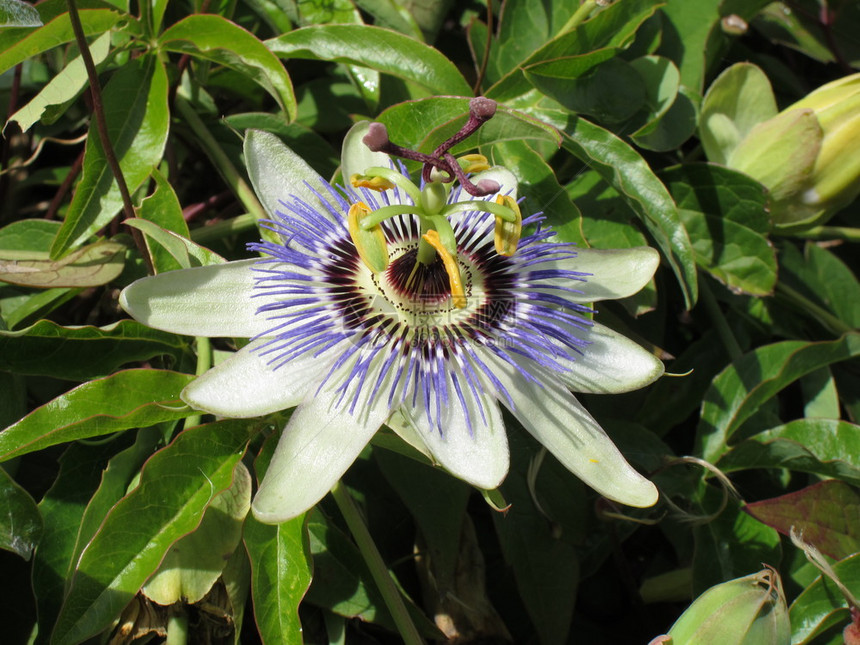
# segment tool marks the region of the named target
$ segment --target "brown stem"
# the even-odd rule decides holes
[[[59,208],[81,170],[85,151],[82,150],[71,167],[52,200],[45,215],[45,219],[51,220],[55,218]]]
[[[117,183],[123,202],[123,213],[127,219],[132,219],[136,216],[128,187],[126,183],[118,160],[109,138],[99,82],[95,67],[84,33],[76,5],[74,0],[67,0],[70,21],[87,73],[90,85],[89,89],[92,102],[92,109],[105,157]],[[151,259],[147,251],[143,236],[138,229],[131,228],[131,232],[136,245],[141,254],[150,274],[154,273]]]
[[[3,172],[0,176],[0,200],[6,201],[5,196],[9,181],[8,175],[5,171],[7,170],[10,153],[10,137],[4,136],[0,142],[0,168]],[[15,66],[10,92],[8,111],[6,121],[7,123],[17,109],[18,98],[22,69],[22,63]]]

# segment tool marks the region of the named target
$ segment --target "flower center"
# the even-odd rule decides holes
[[[386,271],[379,273],[360,269],[355,283],[365,286],[367,313],[380,314],[409,328],[427,331],[463,321],[470,317],[483,298],[484,281],[479,270],[466,254],[459,253],[456,259],[462,283],[462,294],[452,299],[449,273],[442,258],[437,255],[428,265],[417,261],[419,245],[417,238],[393,242],[389,248],[391,259]]]

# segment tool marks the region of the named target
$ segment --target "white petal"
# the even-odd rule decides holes
[[[554,269],[591,274],[585,277],[585,282],[562,278],[546,280],[542,283],[573,288],[583,293],[566,292],[564,296],[573,302],[588,303],[602,300],[623,298],[637,293],[651,280],[659,264],[659,253],[651,247],[633,247],[625,249],[577,249],[577,256],[573,258],[536,264],[529,269],[538,270]]]
[[[150,327],[185,335],[220,337],[250,337],[266,332],[275,325],[264,317],[256,315],[257,308],[267,302],[265,295],[252,298],[255,274],[251,267],[259,260],[245,260],[218,265],[203,266],[167,272],[138,280],[124,289],[120,295],[120,304],[132,317]]]
[[[364,174],[368,168],[376,166],[390,168],[390,158],[386,153],[372,151],[362,142],[362,138],[367,134],[370,125],[370,121],[361,121],[352,126],[344,138],[341,157],[341,168],[344,184],[348,183],[350,177],[354,174]]]
[[[306,184],[324,195],[328,194],[321,178],[302,158],[297,155],[276,136],[267,132],[256,130],[248,130],[245,135],[244,150],[245,161],[254,190],[270,217],[274,218],[276,212],[284,210],[281,202],[292,196],[297,197],[327,217],[331,218],[329,211]]]
[[[255,517],[265,523],[280,523],[299,515],[321,500],[346,471],[390,413],[385,396],[377,396],[371,403],[368,399],[372,388],[367,386],[375,381],[381,361],[377,361],[377,366],[363,379],[359,399],[351,415],[350,404],[337,405],[340,395],[331,384],[339,382],[336,377],[318,393],[312,390],[294,412],[280,439],[269,467],[252,504]]]
[[[587,393],[622,393],[645,387],[664,374],[664,365],[657,357],[626,337],[595,322],[589,330],[569,328],[570,332],[590,343],[582,349],[582,354],[576,356],[574,361],[556,358],[561,365],[569,368],[569,372],[558,372],[559,377],[572,391]],[[564,326],[556,321],[558,326]]]
[[[485,356],[489,365],[493,366],[495,374],[512,398],[515,406],[510,409],[527,430],[555,456],[562,464],[600,494],[615,501],[635,507],[648,507],[656,503],[659,493],[654,485],[631,467],[601,427],[564,387],[547,378],[540,386],[528,381],[510,365],[495,357]]]
[[[312,356],[299,357],[274,370],[268,363],[272,357],[259,354],[259,348],[265,344],[265,340],[255,340],[190,383],[182,392],[182,399],[196,409],[221,416],[241,418],[259,416],[297,406],[304,398],[308,390],[315,388],[327,366],[326,362]]]
[[[493,489],[499,486],[507,474],[509,466],[509,453],[506,433],[497,402],[491,397],[484,394],[481,386],[476,387],[480,400],[480,405],[461,375],[458,374],[464,401],[468,410],[471,433],[464,409],[456,394],[449,373],[448,378],[448,401],[442,410],[441,433],[434,418],[428,418],[423,392],[419,392],[415,406],[403,406],[403,413],[414,427],[415,433],[424,443],[438,462],[455,476],[481,489]],[[431,412],[435,409],[431,400]]]

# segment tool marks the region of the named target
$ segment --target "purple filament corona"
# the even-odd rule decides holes
[[[573,245],[549,241],[556,233],[543,225],[539,214],[522,221],[531,232],[523,236],[514,257],[498,256],[493,243],[494,216],[478,211],[459,213],[451,218],[461,264],[471,278],[466,309],[454,310],[449,304],[448,280],[441,262],[415,268],[414,256],[420,239],[420,225],[416,215],[398,215],[381,225],[393,255],[386,271],[374,276],[360,260],[345,224],[350,204],[361,200],[373,210],[394,203],[412,203],[407,196],[396,188],[379,194],[366,189],[338,191],[326,183],[326,194],[315,193],[322,210],[294,197],[283,203],[281,212],[265,225],[280,236],[282,243],[262,241],[249,247],[270,256],[256,264],[256,296],[265,295],[269,302],[257,310],[271,322],[271,330],[260,337],[266,339],[257,349],[274,370],[291,361],[313,357],[329,368],[319,387],[335,388],[337,404],[352,411],[385,398],[392,411],[403,405],[426,415],[438,432],[445,434],[442,421],[447,406],[460,405],[471,433],[477,417],[487,422],[482,402],[498,398],[513,406],[512,400],[488,364],[487,358],[500,359],[529,380],[540,383],[540,373],[566,371],[587,343],[581,337],[591,322],[581,315],[591,310],[566,298],[586,276],[556,264],[576,256]],[[450,200],[456,199],[460,189],[455,187]]]

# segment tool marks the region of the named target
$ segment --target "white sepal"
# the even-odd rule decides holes
[[[283,203],[293,196],[299,198],[324,216],[331,218],[329,211],[311,189],[318,191],[322,195],[327,195],[322,178],[300,157],[273,134],[258,130],[247,130],[245,135],[244,154],[249,175],[256,194],[270,217],[275,219],[275,212],[284,211]]]
[[[258,307],[266,302],[266,296],[253,298],[255,274],[252,268],[259,260],[245,260],[225,264],[204,266],[168,272],[140,279],[125,288],[120,295],[119,301],[124,310],[140,322],[150,327],[180,334],[216,337],[251,337],[268,331],[274,324],[255,313]]]
[[[598,323],[594,323],[588,330],[576,330],[577,336],[586,340],[589,344],[582,348],[582,354],[572,361],[557,357],[554,359],[570,370],[558,373],[559,379],[575,392],[606,394],[614,394],[627,392],[644,387],[658,379],[664,372],[664,365],[657,357],[626,337]]]
[[[545,269],[552,265],[556,269],[586,273],[585,282],[559,278],[550,282],[554,285],[572,287],[582,293],[566,293],[565,297],[575,303],[586,303],[627,297],[638,292],[650,281],[659,265],[659,253],[651,247],[644,246],[624,249],[577,249],[575,258],[544,263],[536,264],[535,269]]]
[[[636,507],[649,507],[657,502],[659,494],[655,485],[632,468],[599,424],[565,388],[550,379],[544,379],[540,385],[527,380],[511,365],[494,356],[484,356],[494,373],[513,400],[511,411],[528,431],[542,444],[570,471],[603,496],[620,503]],[[507,404],[505,398],[501,397],[502,402]]]
[[[264,523],[277,524],[292,518],[309,509],[322,499],[346,471],[389,415],[386,396],[371,397],[372,385],[379,375],[382,361],[376,361],[364,378],[353,379],[342,399],[337,384],[342,382],[341,376],[348,374],[352,365],[343,366],[318,393],[314,387],[294,412],[282,434],[262,483],[252,503],[252,509],[256,518]],[[358,399],[351,405],[357,387]]]
[[[195,409],[225,417],[244,418],[264,415],[296,406],[304,399],[308,390],[313,390],[327,367],[326,362],[312,356],[301,356],[274,370],[269,363],[273,357],[259,353],[267,341],[260,339],[252,342],[190,383],[182,392],[182,399]]]
[[[457,375],[462,389],[465,410],[454,390],[451,376],[448,372],[448,400],[443,406],[438,424],[435,415],[435,400],[430,401],[431,417],[428,417],[423,390],[419,388],[416,404],[403,410],[405,416],[414,427],[415,433],[424,443],[437,461],[450,472],[459,478],[481,489],[493,489],[499,486],[507,474],[510,460],[506,433],[497,402],[485,394],[482,385],[477,386],[478,400],[466,383],[461,373]],[[466,409],[472,429],[467,422]]]

